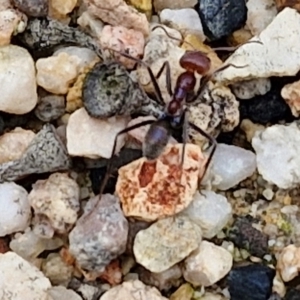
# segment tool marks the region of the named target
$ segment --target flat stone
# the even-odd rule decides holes
[[[262,43],[252,43],[244,44],[233,53],[223,64],[231,63],[237,66],[245,66],[241,68],[230,67],[215,75],[216,80],[220,82],[229,83],[256,78],[268,78],[274,76],[294,76],[300,69],[300,53],[298,50],[300,47],[300,16],[296,10],[290,8],[286,8],[278,14],[265,30],[249,41],[258,41]],[[288,36],[285,32],[289,32]]]
[[[181,166],[181,160],[182,144],[168,144],[162,154],[155,161],[149,161],[144,157],[134,161],[120,168],[118,180],[116,186],[116,192],[120,199],[124,215],[147,221],[153,221],[163,217],[173,215],[181,211],[188,206],[192,200],[197,189],[199,174],[203,172],[206,160],[201,151],[200,147],[192,144],[186,144],[183,165]]]
[[[201,229],[186,217],[182,216],[180,217],[161,219],[146,229],[138,232],[134,241],[133,251],[137,262],[150,271],[156,273],[165,271],[188,256],[190,253],[198,247],[201,241]]]
[[[111,156],[115,137],[117,133],[125,128],[130,118],[128,117],[113,117],[106,119],[97,119],[89,116],[85,108],[80,108],[70,116],[67,126],[67,147],[68,151],[71,156],[77,156],[86,157],[94,159],[101,158],[110,158]],[[121,135],[118,139],[115,155],[118,153],[125,142],[126,135]]]

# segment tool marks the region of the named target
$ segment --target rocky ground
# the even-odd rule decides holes
[[[108,0],[0,0],[0,300],[59,300],[63,298],[73,300],[160,300],[293,300],[300,299],[299,271],[300,267],[300,122],[300,1],[270,0],[198,0]],[[155,121],[162,118],[172,97],[170,89],[177,92],[183,76],[193,76],[193,68],[197,68],[195,88],[187,97],[187,122],[170,137],[153,144],[153,132],[168,137],[165,124]],[[216,150],[207,169],[212,146],[195,125],[217,141]],[[197,59],[184,64],[189,56],[192,50]],[[122,134],[117,134],[131,126],[136,128]],[[157,85],[149,73],[149,68],[157,78]],[[163,71],[159,72],[166,61],[170,65]]]

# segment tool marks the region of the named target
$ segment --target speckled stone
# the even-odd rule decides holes
[[[241,27],[245,23],[247,10],[245,1],[235,0],[223,0],[219,1],[203,0],[199,0],[198,3],[197,9],[201,18],[205,33],[210,39],[215,40],[219,39],[230,34],[235,30]]]

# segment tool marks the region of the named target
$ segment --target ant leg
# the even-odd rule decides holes
[[[104,190],[105,187],[110,176],[110,175],[112,168],[113,156],[114,156],[117,144],[117,140],[120,135],[124,134],[140,127],[152,124],[156,120],[147,120],[131,126],[124,129],[117,133],[117,135],[115,136],[113,148],[111,153],[111,157],[109,159],[105,176],[100,186],[100,190],[97,201],[96,200],[94,205],[90,210],[85,217],[86,218],[92,213],[96,206],[100,203]]]
[[[170,69],[170,65],[168,61],[165,61],[159,71],[156,76],[156,79],[160,79],[159,78],[166,67],[166,83],[168,92],[171,98],[173,94],[172,89],[171,76]]]
[[[189,126],[190,126],[195,130],[197,131],[202,135],[207,138],[212,145],[212,149],[210,152],[208,159],[206,163],[205,169],[199,181],[201,182],[205,175],[207,170],[208,169],[217,146],[217,142],[216,139],[209,134],[207,133],[199,127],[192,123],[193,122],[188,122]]]

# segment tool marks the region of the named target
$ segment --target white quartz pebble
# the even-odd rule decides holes
[[[212,160],[211,173],[215,178],[212,184],[217,188],[221,190],[226,190],[234,186],[254,173],[256,168],[256,157],[253,152],[236,146],[223,144],[218,144],[218,145]]]
[[[12,182],[0,183],[0,236],[3,236],[20,231],[24,231],[28,227],[30,220],[31,216],[31,212],[30,205],[28,199],[28,194],[26,190],[22,187]]]

